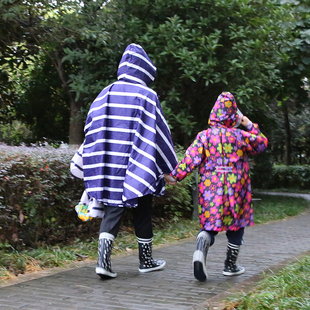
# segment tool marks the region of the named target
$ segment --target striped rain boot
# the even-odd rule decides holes
[[[245,268],[236,265],[236,260],[237,260],[240,248],[240,245],[235,245],[231,243],[228,243],[227,246],[227,257],[225,261],[223,273],[223,275],[228,276],[233,276],[242,274],[245,272]]]
[[[194,273],[195,278],[200,281],[203,281],[207,280],[207,276],[206,261],[208,250],[210,246],[211,240],[209,233],[205,231],[201,231],[197,236],[197,245],[196,250],[193,255],[193,259]]]
[[[97,274],[102,278],[106,278],[108,277],[113,278],[117,276],[117,274],[111,270],[111,255],[113,244],[114,237],[112,234],[103,232],[105,233],[100,234],[99,238],[98,251],[98,258],[96,270],[96,274]]]
[[[140,260],[139,270],[141,273],[145,273],[162,269],[166,265],[165,261],[160,259],[155,261],[152,257],[152,238],[148,239],[146,239],[138,238],[139,250],[139,262]]]

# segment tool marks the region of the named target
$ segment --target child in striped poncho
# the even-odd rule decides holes
[[[118,81],[104,88],[91,105],[87,117],[85,127],[85,138],[83,146],[83,175],[86,191],[89,197],[101,204],[104,212],[100,229],[98,252],[98,263],[95,272],[102,277],[115,277],[116,273],[112,271],[110,257],[114,238],[116,237],[120,226],[122,216],[126,208],[132,208],[134,212],[134,226],[139,245],[140,272],[147,272],[162,269],[165,265],[165,261],[152,259],[152,239],[153,235],[151,214],[152,206],[152,196],[164,195],[165,185],[164,175],[169,175],[177,163],[177,159],[171,137],[170,130],[166,121],[156,92],[147,86],[154,80],[156,73],[156,68],[142,47],[136,44],[131,44],[126,48],[119,65],[117,75]]]

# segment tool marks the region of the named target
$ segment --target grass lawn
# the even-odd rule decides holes
[[[300,198],[284,196],[277,196],[265,195],[257,193],[253,196],[254,220],[255,224],[261,224],[276,220],[281,220],[287,217],[291,216],[295,216],[303,212],[310,206],[310,202]],[[254,200],[256,199],[262,199],[260,200]]]
[[[262,281],[258,282],[254,289],[249,293],[243,293],[241,292],[231,297],[226,301],[226,306],[220,310],[270,310],[310,310],[310,255],[302,257],[299,261],[287,266],[280,271],[278,273],[266,276]]]

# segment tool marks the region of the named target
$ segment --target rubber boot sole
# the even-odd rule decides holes
[[[102,278],[114,278],[118,275],[116,274],[118,273],[110,272],[101,267],[96,267],[96,274],[100,276]]]
[[[202,281],[206,281],[207,279],[207,272],[206,267],[204,261],[204,253],[203,255],[202,251],[196,250],[194,253],[193,257],[194,275],[197,280]]]
[[[155,271],[160,270],[164,268],[166,264],[165,260],[161,265],[154,267],[150,268],[146,268],[142,269],[139,268],[139,272],[141,273],[145,273]]]
[[[243,274],[245,272],[245,268],[241,267],[238,268],[240,268],[239,270],[235,272],[227,271],[223,271],[223,275],[226,276],[235,276]]]

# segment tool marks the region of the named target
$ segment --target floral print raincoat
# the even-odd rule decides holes
[[[176,180],[180,181],[192,172],[197,166],[199,174],[198,178],[199,196],[199,210],[200,228],[207,231],[225,231],[229,230],[234,231],[246,226],[253,226],[253,211],[251,203],[252,199],[251,190],[251,183],[249,173],[248,155],[264,152],[267,147],[268,141],[266,137],[261,133],[257,124],[253,123],[249,123],[245,131],[234,127],[238,120],[237,105],[233,95],[228,92],[223,92],[218,98],[210,114],[209,122],[210,128],[198,133],[197,137],[188,148],[184,157],[171,173]]]

